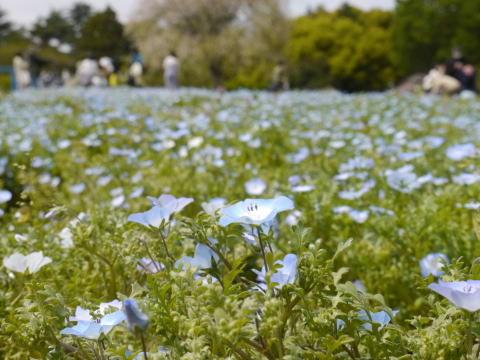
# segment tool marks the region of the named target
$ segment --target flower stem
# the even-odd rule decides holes
[[[158,273],[160,270],[160,269],[151,252],[145,239],[142,239],[142,242],[144,246],[148,256],[152,262]]]
[[[468,312],[468,319],[467,338],[467,346],[466,350],[468,354],[473,355],[474,351],[474,339],[473,328],[474,314],[470,312]]]
[[[100,358],[103,360],[105,360],[105,358],[103,346],[101,342],[99,341],[101,340],[97,340],[97,342],[100,354]]]
[[[142,330],[140,333],[142,345],[142,347],[144,355],[144,359],[147,360],[148,360],[147,351],[146,343],[145,340],[144,333]]]
[[[265,252],[263,241],[261,234],[260,229],[261,228],[257,227],[257,232],[260,245],[262,256],[264,261],[265,271],[268,272],[268,267]]]
[[[168,247],[166,241],[165,236],[162,231],[163,230],[160,230],[160,234],[162,241],[166,254],[170,259],[175,260],[171,255],[168,250]]]

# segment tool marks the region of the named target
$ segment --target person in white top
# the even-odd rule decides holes
[[[446,65],[440,64],[434,68],[430,70],[428,74],[424,77],[423,82],[423,87],[424,91],[430,93],[438,95],[444,94],[448,95],[452,95],[458,92],[461,88],[461,84],[458,80],[453,77],[446,74]]]
[[[84,86],[89,86],[93,85],[93,79],[98,76],[99,70],[97,61],[93,57],[89,56],[77,63],[77,69],[76,76],[78,80],[79,85]]]
[[[29,70],[29,66],[28,62],[25,58],[22,53],[17,53],[13,59],[13,66],[16,83],[17,88],[21,89],[25,89],[29,86],[31,82],[31,78]]]
[[[166,56],[163,62],[164,75],[164,79],[165,85],[168,89],[175,89],[179,87],[178,80],[178,73],[179,61],[174,51],[170,51],[169,55]]]

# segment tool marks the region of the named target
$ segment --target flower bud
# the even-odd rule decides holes
[[[149,320],[147,316],[141,312],[141,311],[138,307],[137,303],[132,299],[126,299],[123,304],[123,310],[125,314],[128,328],[131,332],[135,332],[136,328],[139,328],[142,332],[145,331],[148,326]]]

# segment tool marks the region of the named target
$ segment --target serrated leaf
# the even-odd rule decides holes
[[[342,243],[339,244],[335,253],[332,259],[333,260],[342,252],[348,248],[349,247],[350,247],[353,241],[351,238],[346,241]]]

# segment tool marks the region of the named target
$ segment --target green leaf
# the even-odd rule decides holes
[[[353,241],[351,238],[346,241],[342,243],[339,244],[335,253],[332,259],[332,260],[336,259],[336,258],[338,255],[349,247],[350,247]]]

